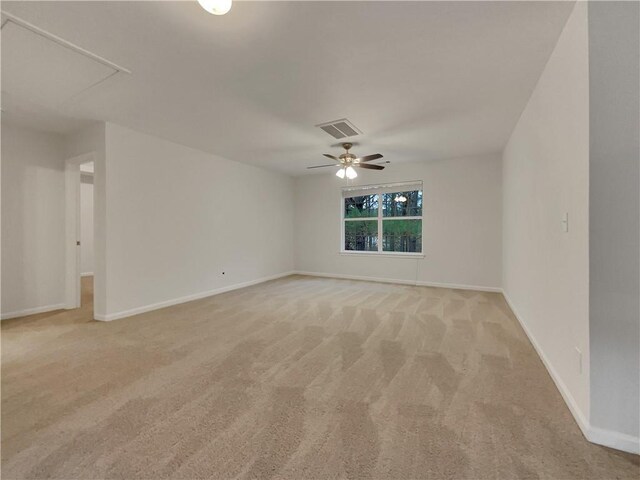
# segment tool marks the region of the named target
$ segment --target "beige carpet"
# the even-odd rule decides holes
[[[582,436],[553,383],[501,295],[295,276],[110,323],[91,321],[91,303],[76,311],[51,313],[2,322],[2,478],[151,478],[419,479],[614,478],[639,479],[639,457],[589,444]]]

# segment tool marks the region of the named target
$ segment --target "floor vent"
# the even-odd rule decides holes
[[[333,137],[339,139],[356,136],[363,133],[355,127],[349,120],[345,119],[341,119],[335,121],[324,123],[315,126],[320,128]]]

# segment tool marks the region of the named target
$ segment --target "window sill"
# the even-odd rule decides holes
[[[340,251],[339,255],[356,256],[384,257],[401,258],[423,258],[425,257],[424,253],[395,252],[386,252],[378,253],[380,252],[360,251]]]

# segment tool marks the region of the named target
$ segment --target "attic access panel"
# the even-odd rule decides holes
[[[121,71],[129,72],[104,59],[17,18],[3,12],[2,37],[2,90],[17,99],[53,108],[58,107],[66,101]]]

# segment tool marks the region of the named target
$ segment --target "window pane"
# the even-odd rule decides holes
[[[368,221],[345,221],[345,250],[360,251],[377,251],[378,245],[377,222],[376,220],[372,221],[366,220]]]
[[[376,194],[364,196],[345,198],[345,218],[351,218],[376,217],[378,214],[378,195]]]
[[[383,194],[383,216],[386,217],[409,216],[422,216],[422,191],[417,190],[415,191],[410,191],[389,193]]]
[[[383,251],[400,252],[407,252],[422,253],[422,220],[383,220]]]

